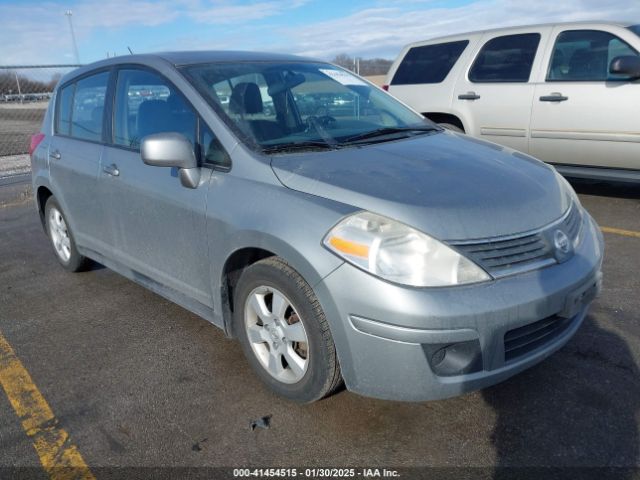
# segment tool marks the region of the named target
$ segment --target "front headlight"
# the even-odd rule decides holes
[[[443,243],[415,229],[385,217],[368,212],[361,212],[345,218],[339,223],[325,236],[323,243],[326,247],[345,260],[377,276],[395,283],[419,287],[434,287],[458,285],[486,281],[492,279],[487,273],[474,263]]]
[[[560,187],[563,191],[569,201],[569,205],[574,204],[581,208],[581,203],[577,194],[571,185],[566,179],[566,178],[556,171],[556,177]]]

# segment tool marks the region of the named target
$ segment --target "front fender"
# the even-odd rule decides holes
[[[224,317],[225,298],[224,268],[227,261],[236,251],[249,248],[265,250],[284,259],[313,287],[344,262],[322,246],[322,240],[331,227],[343,217],[355,211],[354,207],[316,196],[295,191],[279,185],[262,183],[231,176],[226,176],[213,183],[208,195],[207,224],[213,306],[216,313]],[[228,319],[224,318],[223,322],[228,325]]]

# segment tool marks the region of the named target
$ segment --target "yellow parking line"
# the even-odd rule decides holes
[[[20,419],[25,432],[32,441],[41,463],[51,479],[60,480],[82,479],[86,480],[95,479],[75,445],[71,443],[68,433],[60,427],[49,405],[32,380],[29,374],[4,336],[0,333],[0,382],[15,412]]]
[[[621,229],[610,227],[601,227],[602,232],[607,233],[615,234],[625,236],[631,237],[640,238],[640,232],[636,231]]]

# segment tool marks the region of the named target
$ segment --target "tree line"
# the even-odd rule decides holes
[[[381,58],[376,58],[368,59],[352,57],[343,53],[333,58],[332,63],[355,72],[362,76],[379,75],[386,75],[393,61]]]
[[[62,74],[57,72],[50,76],[49,80],[38,80],[12,70],[0,71],[0,95],[18,94],[18,83],[20,88],[20,92],[24,94],[37,93],[45,93],[52,92],[62,76]]]

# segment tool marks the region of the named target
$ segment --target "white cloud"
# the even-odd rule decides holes
[[[70,8],[73,13],[72,17],[80,52],[82,57],[83,45],[93,32],[102,29],[109,31],[125,27],[158,27],[181,18],[191,20],[185,22],[185,28],[193,22],[208,24],[222,24],[241,27],[254,21],[278,15],[302,6],[310,0],[260,0],[240,3],[227,0],[184,0],[162,1],[144,0],[140,1],[126,0],[88,0],[69,4],[50,1],[36,4],[30,3],[1,4],[0,9],[0,64],[50,63],[63,61],[67,53],[72,50],[69,28],[64,12]],[[169,48],[176,49],[179,43],[168,41]],[[94,60],[83,57],[83,61]],[[122,45],[113,47],[121,49]]]
[[[465,6],[448,8],[443,0],[379,0],[366,9],[345,16],[336,11],[334,20],[320,21],[304,17],[304,5],[312,0],[253,0],[240,3],[229,0],[176,0],[170,1],[96,0],[78,1],[68,4],[50,0],[42,3],[0,3],[0,65],[14,64],[68,62],[72,46],[64,11],[71,7],[82,61],[96,60],[83,55],[93,34],[140,26],[161,29],[170,22],[184,22],[184,33],[178,36],[153,34],[146,47],[160,50],[193,48],[248,49],[290,52],[330,59],[339,53],[369,57],[374,56],[394,57],[403,45],[413,41],[441,35],[509,25],[522,25],[534,23],[594,19],[620,19],[640,22],[640,0],[539,0],[478,0]],[[283,27],[276,19],[292,9],[298,9],[299,26]],[[203,25],[215,24],[210,34],[195,33],[194,22],[201,30]],[[128,30],[123,30],[123,43],[112,47],[122,53]]]
[[[554,0],[525,2],[518,0],[488,0],[454,8],[428,7],[428,2],[416,9],[417,1],[402,9],[395,3],[387,3],[390,7],[370,8],[345,17],[289,29],[283,32],[287,38],[281,44],[288,51],[325,58],[330,58],[339,53],[363,56],[379,56],[394,57],[403,45],[415,41],[444,35],[498,27],[562,21],[636,19],[640,24],[640,2],[625,0],[566,0],[559,2]]]

